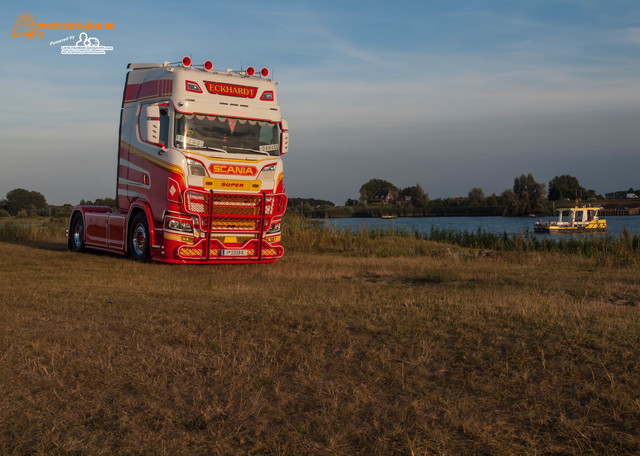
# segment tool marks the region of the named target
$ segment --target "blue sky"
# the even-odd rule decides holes
[[[196,63],[210,58],[217,68],[268,67],[279,84],[279,100],[291,130],[291,151],[285,158],[285,182],[289,196],[323,198],[339,204],[358,196],[359,187],[370,178],[387,179],[400,188],[419,183],[431,198],[466,195],[472,187],[481,187],[487,195],[512,187],[514,177],[531,172],[540,183],[562,174],[576,175],[582,186],[604,192],[640,186],[640,4],[637,0],[483,1],[361,1],[125,2],[117,0],[108,2],[25,2],[21,7],[3,3],[0,8],[4,32],[0,53],[4,63],[0,78],[4,103],[0,111],[0,158],[0,198],[17,186],[42,192],[54,205],[115,195],[118,117],[127,62],[177,61],[189,54]],[[60,46],[49,43],[73,34],[67,31],[45,31],[42,39],[11,38],[10,32],[19,14],[28,10],[38,22],[112,22],[116,29],[95,31],[91,34],[115,49],[102,56],[60,55]]]

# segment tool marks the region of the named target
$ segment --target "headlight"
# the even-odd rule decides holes
[[[165,227],[171,230],[189,233],[193,233],[193,228],[191,223],[186,222],[170,218],[166,219]]]
[[[189,170],[189,173],[194,176],[203,176],[203,177],[207,175],[206,171],[203,165],[199,162],[195,160],[187,158],[187,162]]]
[[[279,223],[272,225],[269,229],[267,234],[269,234],[276,233],[281,231],[281,224]]]

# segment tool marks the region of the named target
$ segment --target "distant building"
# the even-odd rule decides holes
[[[374,204],[388,204],[394,200],[394,197],[391,191],[392,190],[386,190],[380,191],[375,193],[369,202],[369,203]]]
[[[605,196],[606,199],[635,199],[639,197],[634,193],[630,193],[627,191],[615,191],[617,192],[606,193]]]
[[[394,200],[393,203],[397,205],[401,205],[401,206],[410,204],[412,199],[410,196],[400,196]]]

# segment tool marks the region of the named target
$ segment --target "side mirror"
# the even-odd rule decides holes
[[[147,105],[142,108],[140,115],[140,135],[143,141],[155,144],[159,144],[160,140],[160,109],[158,105]]]
[[[280,155],[283,155],[287,153],[289,148],[289,140],[288,123],[284,118],[281,122],[281,128],[280,147],[281,147],[280,151]]]

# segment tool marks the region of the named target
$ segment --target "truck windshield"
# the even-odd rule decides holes
[[[175,120],[174,146],[179,148],[186,149],[210,150],[228,153],[248,153],[278,156],[280,152],[280,147],[279,143],[280,133],[278,124],[271,122],[227,117],[180,113],[176,111]]]

